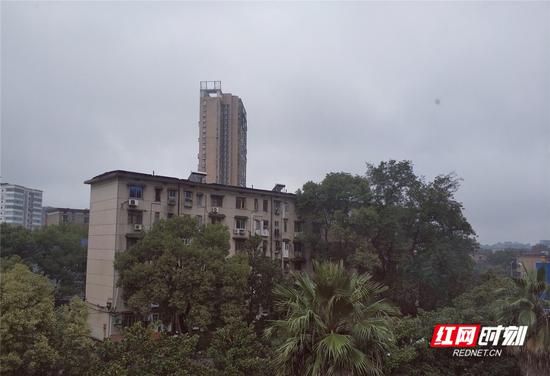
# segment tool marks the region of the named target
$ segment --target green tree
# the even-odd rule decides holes
[[[49,226],[33,231],[28,230],[20,226],[5,224],[0,224],[0,231],[2,235],[0,240],[3,257],[17,256],[34,271],[46,276],[54,283],[56,299],[63,300],[74,295],[83,296],[85,283],[86,261],[86,248],[80,244],[82,239],[87,237],[87,231],[78,226],[70,225]]]
[[[384,369],[385,374],[397,376],[437,376],[441,375],[494,376],[518,376],[519,370],[515,357],[505,354],[500,357],[472,358],[452,357],[452,349],[436,349],[430,348],[429,344],[432,337],[435,325],[445,323],[459,323],[470,324],[474,323],[489,326],[494,326],[498,324],[500,305],[499,301],[512,286],[512,281],[506,278],[492,276],[487,278],[479,285],[455,298],[451,304],[436,310],[428,311],[419,310],[418,315],[404,317],[394,322],[395,342],[390,347]]]
[[[155,376],[159,375],[194,376],[208,375],[208,368],[200,362],[195,353],[198,337],[185,335],[169,336],[163,333],[156,333],[149,327],[145,327],[141,323],[137,323],[123,331],[122,340],[118,342],[107,340],[98,345],[98,352],[99,360],[91,374],[103,376]]]
[[[73,375],[75,376],[88,374],[97,362],[97,358],[95,345],[90,336],[87,320],[88,313],[86,305],[80,298],[74,297],[69,303],[57,307],[55,313],[56,317],[53,336],[53,345],[57,350],[61,357],[57,369],[61,371],[63,375]]]
[[[503,301],[501,321],[504,323],[522,326],[529,326],[525,346],[519,348],[518,355],[525,375],[539,375],[548,374],[550,367],[550,288],[545,281],[545,269],[541,268],[536,271],[528,271],[523,266],[524,276],[513,280],[517,289],[511,290],[511,295]]]
[[[52,342],[53,332],[55,325],[55,318],[53,296],[53,287],[47,279],[31,272],[26,265],[16,264],[13,267],[3,273],[0,288],[0,336],[2,340],[2,350],[0,354],[1,373],[9,375],[38,375],[50,373],[60,357]]]
[[[94,362],[93,343],[89,337],[86,321],[86,308],[81,300],[75,299],[68,305],[54,309],[53,285],[44,277],[31,272],[26,265],[16,263],[6,268],[3,264],[0,289],[0,337],[2,341],[2,350],[0,354],[0,373],[4,375],[52,375],[56,374],[73,375],[85,374]]]
[[[274,299],[273,290],[276,284],[281,282],[282,278],[281,266],[279,262],[270,258],[263,254],[263,250],[261,249],[262,239],[260,236],[256,235],[247,240],[246,249],[250,271],[248,281],[248,291],[246,299],[248,305],[247,322],[250,323],[263,318],[259,316],[261,314],[272,313],[273,303]]]
[[[448,304],[468,287],[473,270],[473,262],[470,256],[476,248],[475,234],[462,212],[462,205],[453,198],[460,182],[454,175],[440,175],[430,182],[414,174],[412,163],[408,161],[397,162],[392,160],[375,166],[369,164],[365,177],[353,176],[344,173],[330,174],[319,184],[307,182],[297,196],[297,206],[299,213],[310,225],[306,227],[305,241],[318,258],[332,260],[344,260],[346,266],[362,272],[368,271],[378,280],[389,286],[387,296],[399,305],[404,312],[414,313],[418,308],[431,309]]]
[[[217,329],[214,334],[208,352],[208,356],[212,358],[217,374],[225,376],[269,375],[273,374],[269,358],[269,347],[261,342],[257,337],[253,327],[241,321],[233,320],[223,327]]]
[[[373,281],[369,274],[348,273],[342,263],[315,263],[314,277],[304,274],[297,275],[295,283],[290,287],[279,285],[276,289],[277,305],[283,315],[283,319],[273,321],[271,327],[266,330],[266,336],[278,340],[274,359],[277,372],[282,375],[352,375],[381,374],[383,359],[392,340],[392,332],[390,326],[390,316],[397,315],[399,311],[379,296],[387,288]]]
[[[226,228],[220,225],[199,226],[195,220],[187,216],[182,216],[158,222],[143,239],[130,249],[116,255],[115,267],[119,274],[118,285],[124,288],[124,298],[128,307],[145,318],[152,312],[152,305],[158,305],[157,311],[165,324],[171,324],[173,332],[188,332],[194,328],[204,329],[211,325],[222,323],[225,317],[242,315],[249,269],[244,258],[228,258],[229,240]]]

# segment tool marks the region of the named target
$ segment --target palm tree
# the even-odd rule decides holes
[[[506,300],[503,309],[502,321],[509,324],[524,326],[528,326],[528,330],[525,345],[517,350],[520,359],[520,363],[526,375],[539,375],[548,374],[550,367],[550,303],[549,299],[550,291],[550,286],[545,283],[545,270],[542,268],[537,271],[528,271],[522,264],[524,271],[522,278],[515,278],[514,282],[517,288],[513,295]],[[543,373],[544,369],[547,373]]]
[[[315,263],[315,272],[312,278],[306,274],[297,275],[292,286],[279,285],[275,288],[276,308],[283,314],[283,319],[272,321],[265,334],[267,338],[274,338],[279,341],[275,351],[276,372],[281,375],[305,375],[310,376],[323,375],[380,375],[383,359],[392,340],[392,332],[390,328],[390,317],[399,314],[398,310],[379,296],[388,288],[371,280],[371,275],[365,274],[349,273],[341,263]]]

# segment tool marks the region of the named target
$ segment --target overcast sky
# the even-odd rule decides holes
[[[222,80],[223,91],[241,96],[248,113],[248,185],[269,189],[278,181],[294,191],[308,180],[320,181],[327,172],[342,171],[363,175],[366,162],[375,163],[390,159],[412,159],[417,173],[431,180],[436,174],[454,172],[464,180],[457,196],[482,243],[512,240],[533,243],[550,236],[550,3],[278,3],[82,3],[1,2],[2,175],[3,181],[43,189],[45,206],[89,207],[89,187],[82,181],[106,171],[120,169],[182,177],[197,169],[199,84],[201,80]]]

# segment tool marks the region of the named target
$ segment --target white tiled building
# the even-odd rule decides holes
[[[0,222],[21,225],[29,229],[35,229],[41,227],[42,223],[42,190],[33,189],[18,185],[6,183],[0,183]]]

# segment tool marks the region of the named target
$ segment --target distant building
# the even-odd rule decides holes
[[[524,252],[519,255],[516,260],[517,273],[514,273],[514,277],[515,276],[525,275],[525,271],[534,271],[542,268],[546,270],[546,282],[550,285],[550,251],[538,251]]]
[[[295,207],[296,196],[283,191],[284,185],[278,184],[271,190],[265,190],[225,185],[204,183],[204,174],[194,173],[187,179],[183,179],[117,170],[104,173],[87,181],[91,189],[89,237],[87,259],[86,300],[90,314],[88,320],[92,336],[98,339],[103,339],[120,333],[120,328],[129,325],[133,316],[122,300],[123,293],[116,283],[117,276],[113,264],[116,253],[124,251],[141,239],[146,231],[151,229],[155,222],[175,216],[188,215],[197,220],[199,224],[218,223],[227,226],[230,236],[229,255],[245,250],[246,240],[255,234],[262,238],[261,248],[264,255],[278,262],[284,274],[291,271],[310,269],[309,258],[299,236],[302,231],[302,223],[298,220]]]
[[[89,222],[89,209],[83,209],[58,208],[49,207],[45,209],[44,220],[44,226],[67,224],[71,224],[78,225],[83,227],[87,227]]]
[[[537,244],[533,246],[532,245],[531,251],[535,252],[539,252],[550,251],[550,246],[546,245],[541,242],[542,243]]]
[[[5,223],[21,225],[29,229],[36,229],[41,227],[42,223],[42,191],[18,185],[6,183],[0,183],[0,222]]]
[[[201,81],[200,87],[199,143],[198,170],[206,174],[206,182],[228,185],[246,187],[247,142],[247,117],[245,108],[241,99],[237,96],[226,93],[222,93],[220,81]]]

